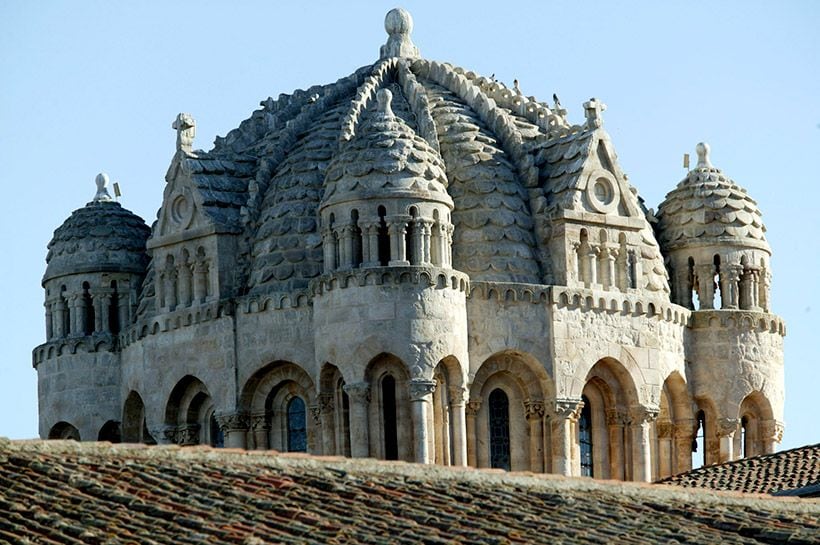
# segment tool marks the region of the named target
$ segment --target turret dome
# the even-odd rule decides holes
[[[663,250],[668,251],[690,246],[723,245],[755,248],[770,251],[764,234],[765,230],[761,213],[756,203],[743,188],[738,185],[710,162],[708,144],[700,143],[697,147],[699,159],[697,166],[666,197],[658,209],[658,237]]]
[[[126,272],[143,273],[148,261],[144,246],[151,231],[143,219],[124,208],[109,196],[106,187],[109,178],[103,173],[97,176],[98,191],[93,200],[83,207],[77,210],[57,229],[48,245],[47,266],[43,282],[59,276],[88,272]]]

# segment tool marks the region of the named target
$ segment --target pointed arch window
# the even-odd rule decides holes
[[[294,397],[287,403],[287,448],[289,452],[306,452],[307,448],[306,413],[305,402],[299,397]]]
[[[592,421],[592,414],[590,402],[586,396],[582,396],[583,405],[578,422],[579,426],[580,459],[581,461],[581,475],[593,477],[593,444]]]
[[[705,430],[705,414],[703,410],[699,410],[696,416],[696,428],[692,445],[692,450],[693,454],[692,459],[692,466],[693,468],[706,466],[706,453]],[[699,450],[702,454],[700,456],[700,460],[697,460],[696,454]]]
[[[511,470],[509,401],[507,394],[502,389],[496,389],[491,392],[489,399],[490,462],[492,468],[499,468],[507,470]]]

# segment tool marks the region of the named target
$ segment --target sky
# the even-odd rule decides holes
[[[195,148],[210,149],[215,136],[224,135],[249,116],[265,98],[337,80],[374,61],[386,37],[382,21],[394,2],[117,2],[0,0],[0,179],[6,204],[0,218],[0,238],[6,257],[0,264],[0,347],[0,437],[29,438],[37,436],[37,389],[30,351],[45,340],[42,277],[48,240],[62,221],[93,198],[95,174],[104,170],[122,188],[121,204],[151,222],[156,218],[176,140],[171,124],[178,112],[190,112],[198,122]],[[773,254],[772,309],[786,320],[785,359],[786,393],[784,449],[820,441],[820,427],[814,418],[820,373],[813,343],[820,325],[820,191],[816,163],[820,154],[820,2],[721,1],[717,2],[403,2],[414,18],[413,40],[425,58],[448,62],[511,84],[517,78],[524,93],[546,101],[556,92],[573,123],[584,122],[582,103],[594,96],[609,106],[603,116],[623,168],[650,208],[655,208],[685,175],[682,154],[694,156],[697,141],[710,143],[712,162],[746,189],[761,205]]]

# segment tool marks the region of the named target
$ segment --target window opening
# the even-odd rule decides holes
[[[490,457],[491,467],[504,469],[509,471],[511,467],[510,442],[509,421],[509,400],[505,392],[500,389],[496,389],[489,395],[489,420],[490,442]]]
[[[592,425],[591,409],[589,400],[586,396],[582,396],[583,406],[580,414],[579,423],[579,436],[581,463],[581,475],[593,477],[593,448]]]
[[[396,397],[396,386],[395,379],[390,375],[383,377],[382,384],[383,422],[384,430],[384,439],[385,459],[390,460],[398,460],[398,454],[397,416]]]
[[[378,231],[378,258],[381,266],[387,266],[390,259],[390,240],[385,217],[386,215],[386,210],[384,206],[379,206],[378,209],[379,222]]]
[[[702,410],[697,413],[696,420],[696,427],[695,434],[692,445],[692,468],[706,466],[706,461],[705,427],[705,415]],[[700,456],[698,456],[697,452],[701,452]]]
[[[210,443],[212,447],[219,448],[224,448],[224,434],[219,426],[214,413],[212,412],[209,418],[209,427]]]
[[[287,403],[287,450],[290,452],[307,452],[307,447],[306,414],[305,402],[299,397],[294,397]]]

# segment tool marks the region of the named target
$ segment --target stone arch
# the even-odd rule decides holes
[[[672,371],[664,381],[661,391],[658,417],[653,427],[653,442],[656,454],[653,469],[653,478],[659,479],[690,470],[692,465],[691,448],[693,438],[694,423],[695,414],[692,409],[693,402],[684,378],[678,371]]]
[[[695,414],[693,422],[692,467],[700,467],[720,463],[720,447],[718,433],[716,405],[709,397],[695,397]]]
[[[69,422],[62,421],[55,424],[50,430],[48,435],[48,439],[56,439],[81,441],[79,430]]]
[[[165,424],[170,430],[175,442],[182,445],[209,444],[213,446],[222,446],[224,441],[221,431],[217,425],[213,400],[208,389],[201,380],[191,375],[186,375],[177,382],[170,395],[166,405],[165,418]]]
[[[409,393],[410,379],[406,364],[392,353],[382,353],[370,360],[365,370],[365,381],[370,387],[370,400],[368,408],[368,419],[370,424],[369,443],[371,455],[381,459],[386,459],[393,441],[395,441],[395,459],[413,461],[415,449],[413,427],[410,408],[410,397]],[[393,382],[393,397],[389,399],[390,387],[390,378]]]
[[[326,362],[321,366],[319,381],[319,401],[322,435],[322,452],[327,455],[338,455],[351,456],[350,433],[350,403],[348,395],[343,389],[346,383],[344,375],[336,365]]]
[[[316,393],[313,381],[304,369],[295,363],[284,361],[275,361],[264,366],[255,372],[248,380],[243,388],[240,398],[240,407],[242,412],[250,413],[252,424],[252,449],[266,449],[271,448],[282,451],[288,451],[287,433],[293,423],[289,421],[287,407],[293,398],[298,397],[303,401],[306,411],[310,412],[316,405]],[[316,452],[315,435],[315,427],[312,419],[306,414],[305,425],[308,449],[312,452]]]
[[[491,356],[481,364],[474,376],[470,388],[470,398],[467,415],[467,440],[468,464],[480,467],[490,467],[490,422],[489,397],[497,389],[503,390],[509,404],[510,470],[545,471],[544,456],[545,446],[548,442],[544,426],[545,399],[554,399],[554,392],[545,369],[534,357],[521,352],[505,351]]]
[[[773,449],[770,439],[765,431],[766,425],[774,422],[774,417],[770,402],[762,392],[754,391],[743,399],[740,405],[738,414],[740,427],[735,437],[735,451],[738,457],[748,457],[770,453]]]
[[[129,393],[123,406],[122,423],[122,441],[128,443],[135,443],[156,444],[156,440],[148,433],[145,411],[145,406],[140,394],[133,390]]]
[[[457,422],[461,422],[462,414],[455,414],[464,410],[465,394],[464,371],[458,359],[451,355],[442,359],[434,368],[433,376],[436,386],[433,396],[433,409],[429,415],[430,421],[427,428],[433,431],[429,435],[431,443],[429,450],[435,463],[441,465],[454,465],[462,458],[461,453],[457,452],[461,447],[464,431],[457,426]]]

